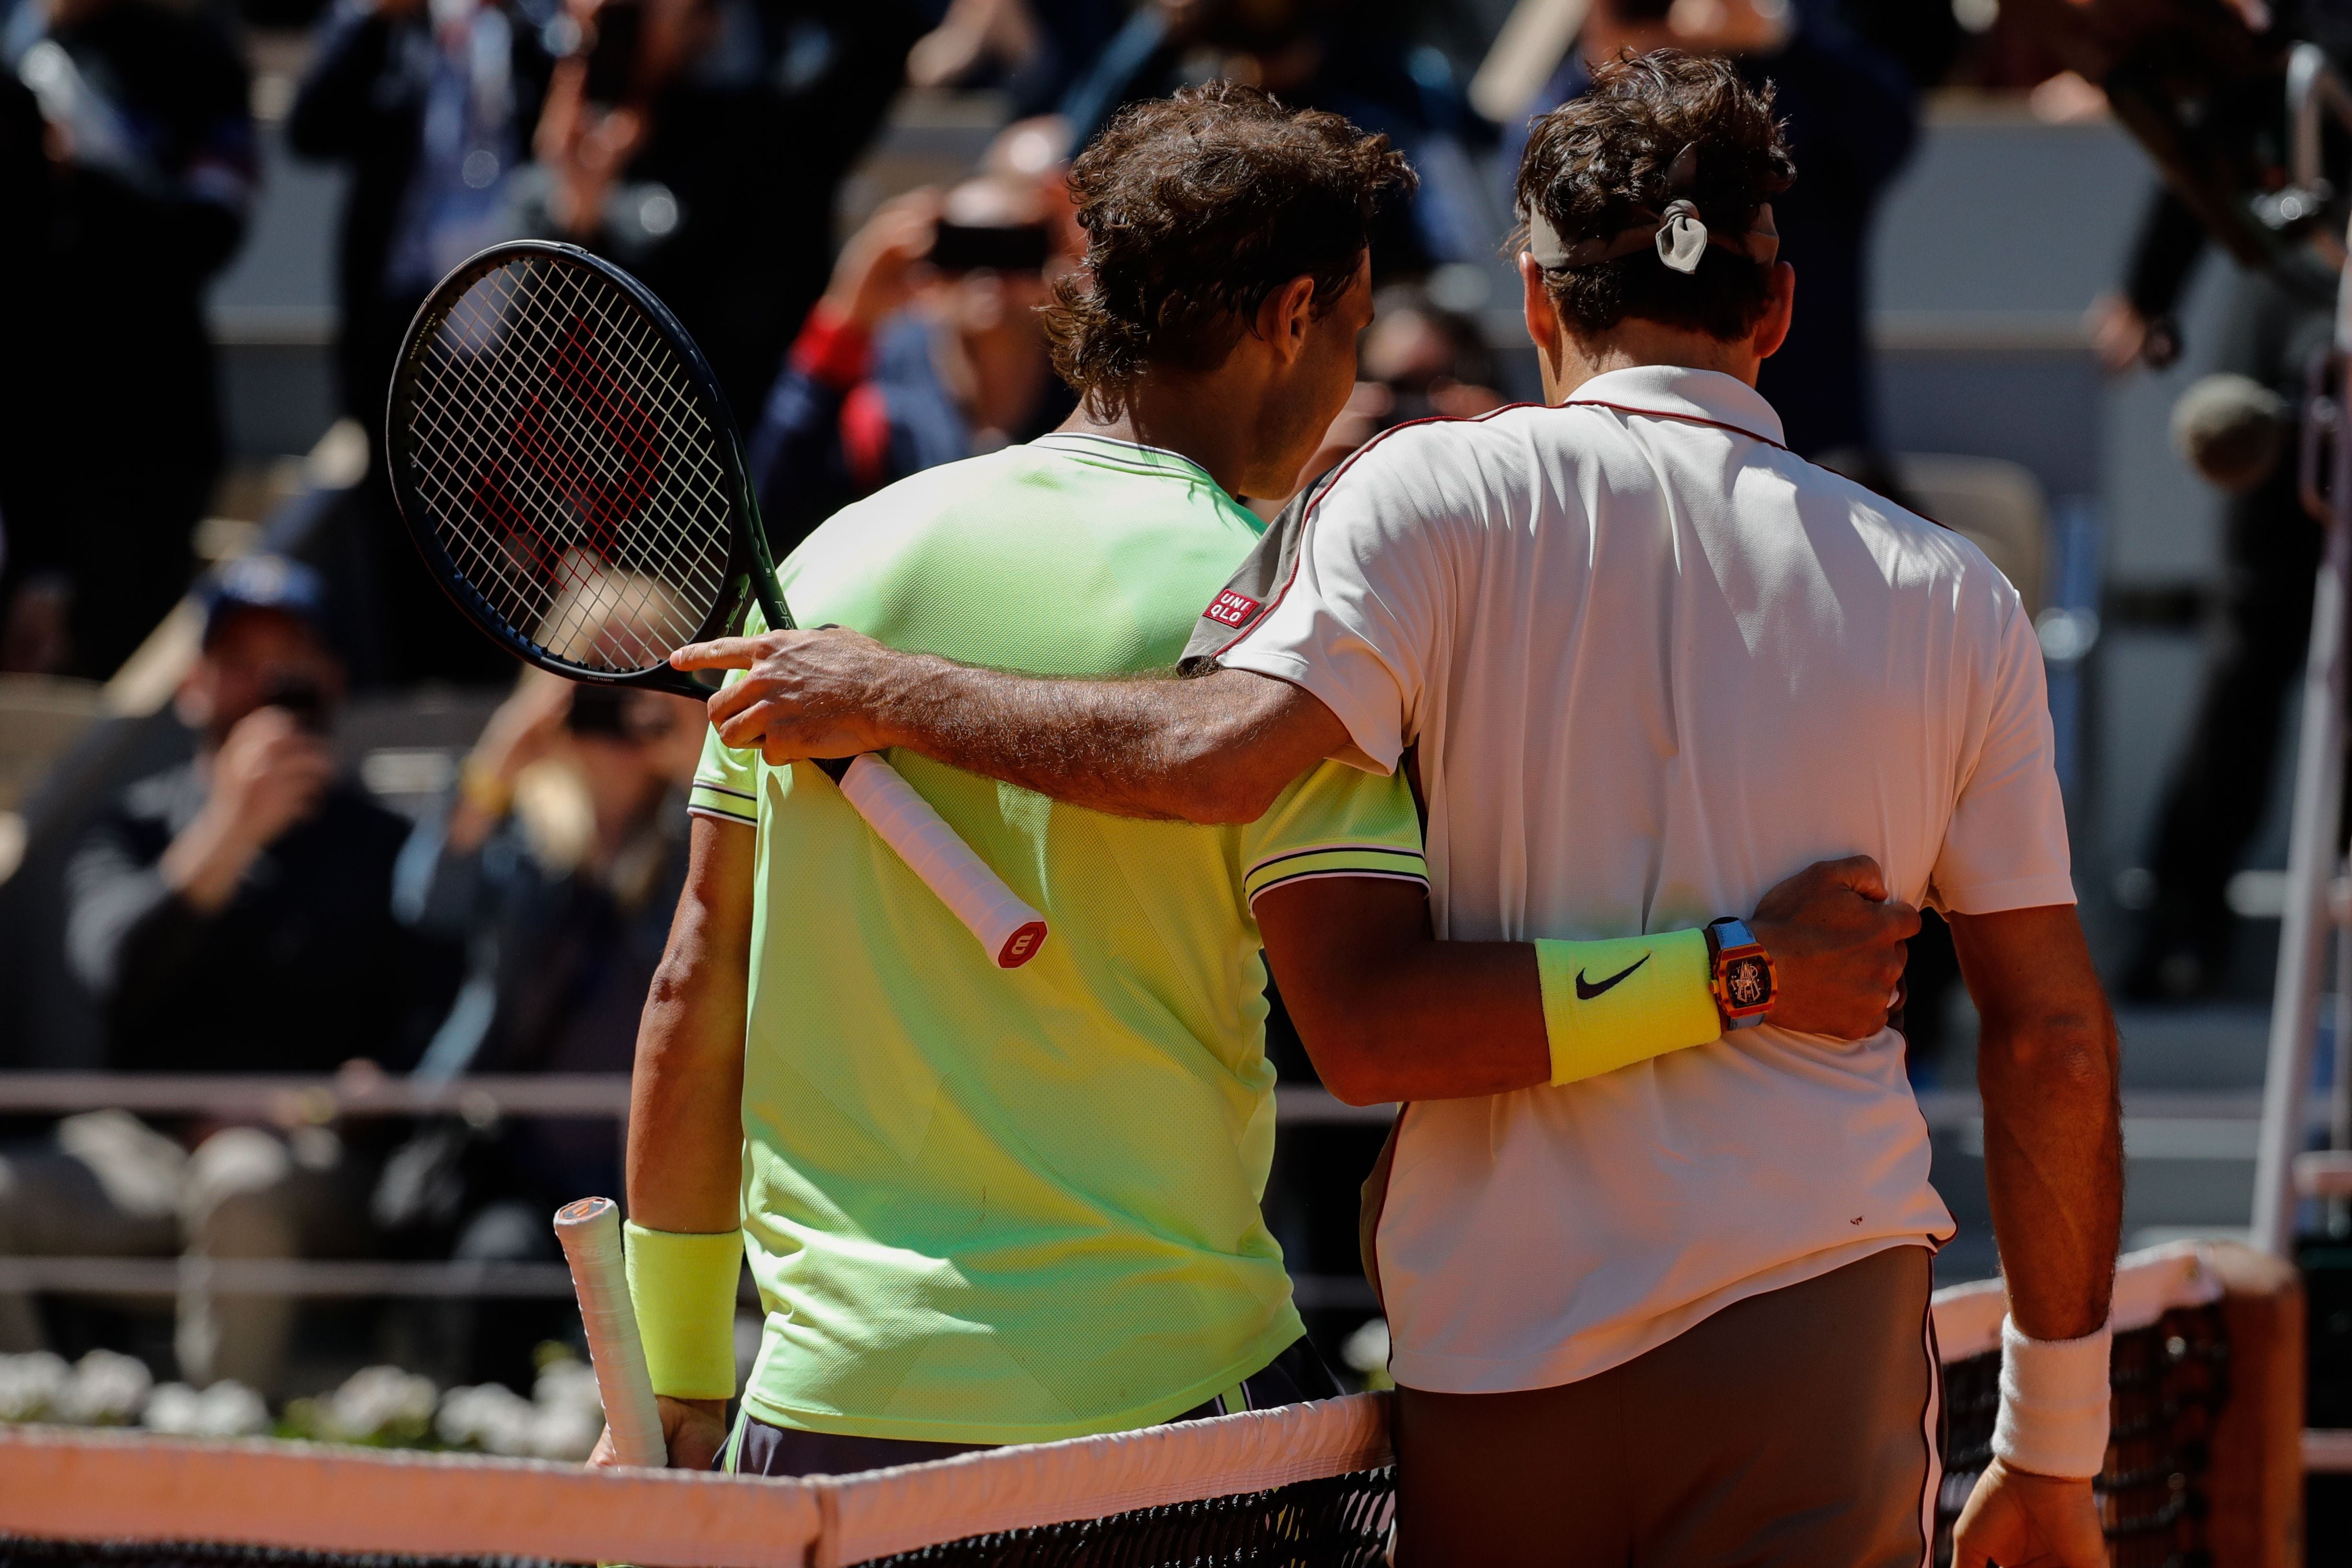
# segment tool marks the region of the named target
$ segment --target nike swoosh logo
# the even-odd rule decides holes
[[[1575,990],[1579,999],[1588,1001],[1598,998],[1625,979],[1645,964],[1652,955],[1645,952],[1642,957],[1624,969],[1596,984],[1588,982],[1585,973],[1581,968],[1575,977]]]

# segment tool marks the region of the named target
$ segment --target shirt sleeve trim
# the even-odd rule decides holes
[[[1278,887],[1304,881],[1339,879],[1370,880],[1390,880],[1409,883],[1426,888],[1429,881],[1425,873],[1401,870],[1358,867],[1333,867],[1305,870],[1267,880],[1248,889],[1246,896],[1252,909],[1263,894]]]
[[[1253,868],[1244,877],[1244,896],[1253,902],[1261,893],[1282,883],[1318,876],[1370,876],[1409,880],[1427,885],[1426,865],[1423,854],[1385,846],[1329,846],[1281,856]]]
[[[696,785],[689,794],[688,807],[689,814],[707,816],[754,826],[759,822],[756,804],[739,804],[737,800],[712,797],[736,795],[735,791],[721,791],[709,786]],[[748,802],[751,797],[739,797]]]
[[[691,789],[724,795],[756,803],[757,797],[754,793],[735,789],[730,786],[698,778],[691,785]]]
[[[1964,915],[1990,915],[2028,908],[2075,904],[2079,900],[2070,875],[2044,875],[1965,886],[1956,890],[1932,889],[1931,904],[1942,911]]]
[[[1261,859],[1247,868],[1246,875],[1254,877],[1269,867],[1306,857],[1341,853],[1389,856],[1421,863],[1424,863],[1424,852],[1420,850],[1382,843],[1361,841],[1349,841],[1326,844],[1286,852]]]

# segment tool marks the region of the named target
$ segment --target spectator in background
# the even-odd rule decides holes
[[[424,568],[400,521],[382,469],[380,430],[394,359],[410,320],[435,282],[469,254],[514,234],[512,176],[527,159],[551,66],[546,37],[568,26],[555,0],[341,0],[326,23],[285,125],[288,142],[299,156],[341,163],[351,172],[340,235],[338,371],[345,413],[370,432],[371,475],[344,505],[366,568],[371,643],[362,660],[362,675],[485,684],[507,678],[508,656],[465,623]]]
[[[403,1066],[415,1055],[420,1000],[433,971],[425,947],[392,918],[390,882],[406,824],[338,774],[323,732],[341,691],[341,669],[325,638],[320,583],[308,569],[276,557],[248,557],[224,570],[209,594],[202,653],[179,692],[180,715],[201,734],[195,760],[131,785],[94,826],[68,867],[67,946],[71,967],[104,1006],[111,1068],[325,1073],[356,1061]],[[0,1153],[0,1253],[278,1258],[364,1249],[364,1160],[323,1125],[293,1132],[193,1121],[163,1132],[118,1113],[100,1113],[67,1120],[50,1143]],[[284,1297],[183,1295],[175,1344],[184,1377],[200,1385],[225,1375],[280,1395],[294,1304]],[[38,1328],[24,1301],[0,1299],[0,1333],[19,1348]]]
[[[921,189],[886,204],[844,247],[827,292],[813,308],[768,399],[748,459],[777,559],[838,508],[913,473],[1033,438],[1057,426],[1073,406],[1072,396],[1053,371],[1038,308],[1046,302],[1049,277],[1074,260],[1041,178],[991,174],[965,182],[945,194]],[[1058,163],[1045,179],[1058,194]]]
[[[684,882],[688,842],[685,795],[700,751],[705,719],[698,704],[660,694],[579,686],[533,671],[490,720],[461,771],[459,787],[445,811],[417,826],[403,852],[395,883],[395,910],[418,933],[467,945],[468,977],[418,1069],[421,1073],[628,1073],[640,1016]],[[562,1202],[621,1189],[619,1128],[612,1119],[521,1119],[485,1131],[455,1124],[428,1129],[391,1160],[376,1197],[377,1219],[394,1229],[454,1236],[454,1256],[468,1261],[553,1261],[560,1256],[547,1218]],[[445,1308],[437,1338],[457,1378],[529,1386],[533,1344],[561,1333],[562,1312],[467,1303]]]
[[[2227,985],[2239,928],[2226,891],[2268,809],[2280,757],[2285,696],[2303,671],[2324,538],[2302,508],[2295,456],[2290,452],[2226,500],[2221,538],[2223,564],[2203,683],[2193,725],[2172,767],[2149,847],[2147,907],[2122,989],[2134,999],[2179,1003],[2210,996]],[[2311,357],[2330,346],[2334,281],[2316,262],[2305,262],[2288,277],[2232,266],[2211,371],[2242,375],[2273,391],[2289,409],[2299,404]],[[2154,192],[2129,261],[2125,290],[2096,301],[2090,315],[2095,346],[2107,372],[2122,376],[2144,360],[2160,369],[2179,357],[2182,345],[2175,312],[2208,243],[2200,223],[2168,188]]]
[[[643,279],[671,308],[705,351],[733,407],[758,409],[794,330],[827,283],[835,195],[841,180],[881,125],[924,22],[908,0],[567,0],[584,43],[556,66],[535,139],[537,163],[524,198],[527,225],[604,253]]]
[[[245,68],[212,14],[151,0],[18,0],[0,22],[0,60],[37,102],[50,187],[47,211],[9,212],[2,246],[38,256],[47,284],[37,303],[58,335],[47,347],[14,341],[0,373],[39,382],[36,429],[10,458],[31,470],[8,476],[10,561],[0,589],[0,615],[46,622],[0,632],[0,645],[28,651],[46,666],[96,677],[110,674],[167,612],[193,575],[192,532],[205,512],[224,454],[212,355],[203,314],[203,289],[240,243],[257,172]]]
[[[1426,418],[1473,418],[1504,406],[1507,400],[1495,388],[1499,365],[1475,319],[1435,305],[1419,286],[1399,284],[1376,296],[1374,320],[1359,347],[1359,381],[1345,409],[1328,430],[1321,449],[1299,472],[1305,480],[1313,481],[1384,429]],[[1289,497],[1265,497],[1251,503],[1271,517]]]
[[[1055,110],[1078,77],[1088,69],[1118,34],[1125,17],[1120,7],[1099,0],[950,0],[937,26],[916,44],[908,59],[908,84],[920,89],[996,87],[1008,96],[1016,119],[1042,115]]]
[[[341,317],[338,365],[345,411],[372,428],[382,421],[394,356],[412,317],[433,285],[467,255],[509,235],[509,183],[529,152],[551,64],[543,39],[559,12],[552,0],[341,0],[324,26],[284,127],[289,144],[299,156],[345,164],[352,175],[343,210],[337,266]]]
[[[1473,113],[1444,52],[1414,42],[1418,9],[1412,0],[1142,0],[1097,60],[1071,87],[1059,110],[1072,129],[1071,151],[1084,148],[1123,105],[1214,78],[1244,81],[1273,93],[1287,105],[1338,112],[1367,131],[1387,134],[1421,172],[1420,189],[1376,226],[1371,246],[1376,284],[1394,275],[1420,275],[1437,264],[1485,258],[1506,223],[1475,169],[1473,152],[1492,145],[1493,129]]]
[[[37,632],[30,620],[18,629],[8,567],[10,517],[23,510],[33,465],[42,455],[34,425],[40,404],[41,380],[28,367],[47,363],[57,351],[54,324],[43,312],[32,312],[19,325],[6,355],[0,355],[0,671],[61,668],[68,652],[61,647],[47,655],[11,642]],[[48,287],[47,246],[26,238],[50,235],[53,183],[45,147],[45,123],[32,91],[11,74],[0,70],[0,212],[10,215],[12,241],[0,241],[0,288],[9,299],[43,298]],[[62,634],[62,617],[45,618]]]

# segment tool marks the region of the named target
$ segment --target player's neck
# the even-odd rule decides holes
[[[1231,396],[1234,389],[1217,387],[1213,377],[1153,376],[1135,384],[1116,413],[1098,409],[1090,399],[1084,399],[1060,429],[1173,451],[1202,466],[1228,495],[1247,496],[1249,476],[1264,465],[1262,422],[1236,416],[1237,409],[1254,405],[1254,400]]]
[[[1593,378],[1614,371],[1648,366],[1668,366],[1721,372],[1755,386],[1762,361],[1750,339],[1728,341],[1700,332],[1676,329],[1644,319],[1628,319],[1608,333],[1588,338],[1564,332],[1555,341],[1554,351],[1540,353],[1546,402],[1559,403]]]

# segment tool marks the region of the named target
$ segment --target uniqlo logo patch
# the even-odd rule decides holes
[[[1259,601],[1232,590],[1222,591],[1204,613],[1206,618],[1223,625],[1237,628],[1244,624],[1262,609]]]

